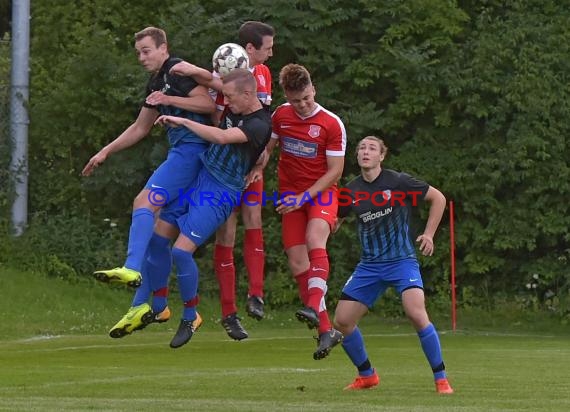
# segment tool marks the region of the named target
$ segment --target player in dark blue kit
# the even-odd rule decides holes
[[[410,228],[411,208],[416,206],[420,199],[430,203],[429,216],[423,233],[416,240],[423,255],[431,256],[434,250],[433,237],[440,222],[446,205],[445,197],[439,190],[407,174],[381,168],[382,163],[388,151],[382,140],[369,135],[360,141],[357,150],[358,163],[362,174],[348,184],[343,199],[339,199],[339,219],[335,231],[350,212],[357,214],[358,232],[362,249],[361,260],[345,285],[335,313],[335,327],[344,334],[342,347],[358,371],[358,377],[344,389],[355,390],[370,388],[379,384],[380,378],[368,359],[362,335],[357,324],[388,287],[393,286],[401,296],[404,311],[416,330],[424,353],[433,371],[437,393],[452,394],[453,392],[446,375],[438,333],[429,319],[425,306],[423,285]]]
[[[124,336],[152,321],[166,321],[170,316],[170,311],[166,305],[167,275],[163,285],[153,285],[142,279],[141,272],[156,271],[170,273],[171,259],[169,242],[179,234],[174,211],[177,207],[179,190],[188,186],[197,177],[200,166],[198,157],[210,144],[188,129],[166,127],[170,147],[167,158],[154,173],[134,200],[127,255],[124,265],[115,269],[98,271],[93,274],[100,281],[126,284],[135,287],[142,286],[138,289],[129,312],[110,330],[110,335],[115,338]],[[136,120],[118,137],[93,156],[83,170],[82,175],[89,175],[112,154],[134,145],[149,133],[159,115],[176,115],[204,124],[209,123],[210,114],[215,111],[215,105],[204,86],[200,86],[193,78],[170,74],[170,68],[182,60],[170,56],[165,32],[159,28],[149,27],[135,34],[135,47],[139,62],[151,75],[147,87],[145,101]],[[146,303],[151,289],[155,294],[152,308]],[[160,209],[160,213],[155,225],[155,215]]]
[[[187,343],[195,332],[196,306],[198,302],[198,270],[192,253],[201,245],[227,220],[245,187],[246,176],[251,170],[264,150],[271,136],[271,116],[263,107],[256,94],[256,79],[247,69],[235,69],[223,78],[222,92],[229,111],[222,119],[219,128],[205,125],[182,117],[160,116],[155,123],[171,127],[179,127],[190,130],[212,144],[200,157],[202,167],[197,179],[183,200],[187,201],[189,206],[187,212],[177,220],[181,232],[174,244],[172,253],[177,270],[177,278],[184,307],[181,321],[177,332],[170,343],[171,348],[177,348]]]

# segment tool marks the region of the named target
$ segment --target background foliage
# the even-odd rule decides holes
[[[244,20],[262,20],[276,27],[274,57],[268,62],[276,79],[281,66],[292,61],[303,64],[312,72],[320,103],[343,117],[349,136],[344,182],[358,173],[353,154],[356,141],[368,134],[383,136],[392,152],[385,166],[410,172],[439,188],[456,203],[458,291],[461,305],[493,305],[514,298],[523,309],[549,308],[564,318],[569,315],[570,260],[570,151],[567,138],[569,132],[570,6],[551,0],[464,0],[398,0],[224,1],[162,1],[160,9],[150,0],[111,0],[100,2],[37,0],[32,3],[32,64],[30,114],[30,191],[31,227],[22,239],[2,239],[0,263],[29,264],[28,255],[9,253],[13,248],[55,258],[80,277],[108,261],[122,262],[129,222],[132,199],[164,156],[167,145],[160,129],[136,147],[112,157],[92,178],[80,178],[80,171],[91,155],[130,125],[139,110],[147,76],[138,65],[133,52],[133,33],[148,25],[162,26],[168,33],[172,53],[208,68],[211,54],[218,44],[234,40],[237,29]],[[269,207],[264,211],[267,257],[268,301],[277,306],[297,299],[281,248],[278,216]],[[449,291],[448,215],[438,233],[436,257],[422,260],[428,291],[435,305],[446,305]],[[329,243],[333,270],[329,289],[332,302],[359,257],[354,228],[347,224]],[[275,188],[274,162],[266,172],[266,189]],[[200,261],[203,273],[211,273],[210,252]],[[202,289],[215,290],[215,282],[205,275]],[[8,61],[1,49],[0,72],[7,72]],[[274,81],[274,103],[284,101]],[[388,296],[384,310],[396,310]],[[427,211],[418,212],[419,229]]]

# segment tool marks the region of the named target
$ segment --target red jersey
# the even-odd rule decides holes
[[[255,77],[257,84],[257,96],[263,105],[269,106],[271,104],[272,80],[271,74],[269,69],[265,64],[260,64],[249,69]],[[222,93],[218,92],[215,99],[216,109],[219,111],[223,111],[225,107],[224,102],[224,98]]]
[[[272,117],[273,139],[279,139],[280,155],[278,166],[279,188],[280,192],[290,191],[298,193],[308,189],[321,177],[328,171],[327,156],[344,156],[346,148],[346,131],[343,123],[338,116],[317,104],[315,111],[308,117],[303,118],[298,115],[290,104],[286,103],[277,108]],[[335,183],[332,187],[337,187]]]

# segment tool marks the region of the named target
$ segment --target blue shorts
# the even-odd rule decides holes
[[[189,238],[198,246],[206,242],[211,235],[228,219],[237,203],[240,193],[227,187],[219,182],[204,168],[200,172],[195,184],[182,200],[188,204],[185,214],[177,219],[178,226],[182,234]]]
[[[184,191],[195,182],[202,165],[199,155],[208,148],[208,144],[192,143],[183,143],[171,148],[170,149],[166,159],[155,171],[146,183],[145,188],[151,191],[149,198],[152,204],[159,205],[163,204],[157,202],[156,195],[160,195],[164,199],[160,202],[164,202],[159,215],[161,219],[171,224],[176,225],[176,219],[186,211],[178,200],[180,193]]]
[[[342,292],[347,295],[370,308],[384,293],[388,287],[393,286],[400,295],[406,289],[417,287],[423,289],[423,284],[418,262],[413,258],[404,259],[392,262],[378,263],[359,263],[343,288]]]

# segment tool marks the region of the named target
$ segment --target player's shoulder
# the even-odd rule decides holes
[[[178,63],[183,62],[184,60],[178,57],[173,56],[169,56],[165,61],[162,66],[160,71],[164,74],[168,75],[173,78],[180,77],[177,75],[170,74],[170,69],[175,65]]]
[[[273,113],[273,117],[275,118],[281,116],[289,115],[291,114],[293,109],[291,105],[288,103],[283,103],[276,108]]]
[[[252,124],[257,124],[259,123],[271,127],[271,117],[270,113],[266,110],[262,108],[248,115],[243,117],[244,121],[244,122],[248,122]]]
[[[350,181],[344,185],[344,187],[351,189],[357,186],[358,186],[360,179],[361,181],[361,176],[357,176],[353,178]]]
[[[326,108],[320,105],[318,105],[318,110],[316,114],[316,116],[320,116],[320,117],[324,118],[327,123],[337,126],[344,130],[345,129],[344,124],[341,118],[337,114]]]
[[[403,183],[409,182],[416,179],[408,173],[391,169],[382,169],[382,180],[383,184],[387,184],[391,186],[396,185]]]
[[[271,77],[271,73],[269,67],[264,64],[258,64],[253,67],[253,73],[256,75],[261,74],[267,77],[267,76]]]
[[[362,175],[358,175],[348,182],[345,186],[347,188],[351,190],[359,189],[363,187],[366,183],[362,177]]]
[[[382,168],[381,177],[383,181],[400,181],[404,177],[405,173],[392,169]]]

